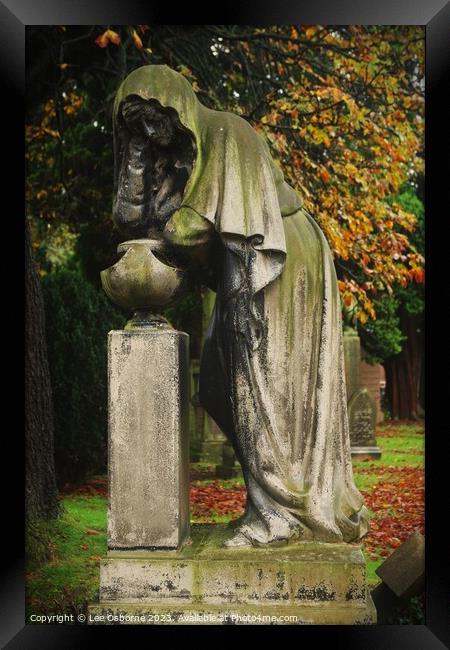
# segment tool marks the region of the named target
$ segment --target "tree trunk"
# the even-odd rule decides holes
[[[394,357],[386,361],[384,365],[386,374],[386,394],[392,419],[418,419],[418,401],[421,382],[421,376],[423,356],[423,350],[422,337],[418,331],[422,318],[421,316],[413,316],[402,310],[400,314],[400,321],[402,333],[407,337],[402,352]]]
[[[55,477],[54,452],[54,429],[52,397],[46,344],[44,307],[41,287],[32,253],[29,226],[27,222],[25,241],[25,257],[26,305],[25,309],[26,325],[25,341],[26,345],[25,404],[25,432],[26,474],[25,485],[26,507],[26,519],[27,523],[40,519],[48,519],[56,517],[58,513],[58,496]]]

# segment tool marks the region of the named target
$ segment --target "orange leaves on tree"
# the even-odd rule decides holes
[[[116,45],[119,45],[121,41],[120,35],[116,32],[112,30],[108,29],[96,38],[95,42],[99,47],[104,48],[108,46],[110,42]]]
[[[420,284],[425,282],[425,272],[423,268],[414,266],[414,267],[410,269],[408,274],[410,279]]]
[[[353,295],[349,293],[344,293],[343,298],[344,305],[348,308],[350,308],[354,306],[355,304],[355,299]]]
[[[318,170],[318,174],[322,180],[326,183],[327,183],[331,180],[331,176],[327,169],[323,167],[322,167]]]
[[[306,38],[310,40],[311,39],[316,35],[319,30],[318,26],[317,26],[313,25],[315,26],[310,26],[306,27],[305,32],[305,34]]]
[[[143,44],[141,39],[136,30],[133,29],[131,33],[131,36],[134,44],[138,49],[142,49],[143,48]]]

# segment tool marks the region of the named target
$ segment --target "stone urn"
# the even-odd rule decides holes
[[[161,315],[161,311],[175,302],[184,292],[186,288],[186,271],[177,267],[167,243],[162,239],[156,238],[129,240],[118,245],[117,252],[123,254],[117,263],[101,272],[102,287],[111,301],[123,308],[133,310],[133,316],[124,329],[139,329],[148,327],[167,328],[172,327],[167,320]]]

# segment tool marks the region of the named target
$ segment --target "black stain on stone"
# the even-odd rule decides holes
[[[268,591],[264,596],[264,598],[270,600],[279,600],[283,597],[282,596],[279,592],[273,591]]]
[[[363,587],[358,587],[358,586],[354,584],[349,589],[346,593],[345,596],[346,601],[355,600],[364,600],[365,598],[365,588]]]
[[[322,582],[314,587],[308,587],[304,586],[298,589],[297,593],[295,597],[300,600],[327,601],[331,601],[336,600],[336,591],[330,591]]]
[[[278,589],[283,590],[284,589],[285,581],[285,576],[284,572],[281,571],[277,573],[277,577],[276,586]]]
[[[102,599],[107,600],[117,600],[119,597],[119,588],[117,587],[107,586],[102,588]]]

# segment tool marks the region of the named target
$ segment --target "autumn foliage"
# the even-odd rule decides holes
[[[87,90],[94,94],[97,85],[107,86],[108,103],[98,109],[106,135],[110,138],[110,105],[119,82],[133,69],[145,63],[168,64],[188,78],[202,102],[212,108],[237,112],[267,137],[273,151],[290,183],[303,195],[306,207],[321,226],[333,251],[343,303],[347,310],[354,310],[361,324],[374,317],[377,298],[409,284],[424,282],[424,259],[411,242],[417,219],[392,198],[406,185],[414,188],[417,176],[423,174],[424,94],[424,29],[419,26],[282,26],[267,27],[226,26],[168,26],[128,25],[78,28],[73,39],[64,27],[49,28],[48,37],[64,54],[56,87],[67,92],[64,101],[47,98],[40,124],[35,116],[27,131],[27,141],[62,139],[61,124],[66,124]],[[99,201],[108,194],[99,189],[97,215],[110,209]],[[48,192],[47,187],[32,187],[30,202],[35,204],[38,192]],[[77,64],[83,51],[89,51],[90,66]],[[94,191],[87,202],[96,201]],[[55,150],[64,150],[60,140]],[[79,98],[70,100],[71,92]]]
[[[357,315],[361,322],[375,316],[373,298],[383,291],[391,292],[397,282],[404,287],[410,282],[424,282],[423,259],[407,237],[415,230],[416,220],[413,214],[405,212],[399,204],[387,202],[387,198],[397,193],[404,183],[423,171],[424,100],[423,96],[424,52],[423,29],[415,27],[360,27],[285,26],[273,28],[249,29],[213,28],[215,59],[226,59],[227,85],[230,90],[227,103],[217,96],[216,102],[246,117],[267,137],[289,180],[302,193],[307,208],[323,229],[334,253],[344,304],[349,308],[357,304],[359,308]],[[191,73],[206,92],[201,70],[193,67]]]

